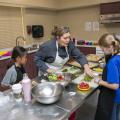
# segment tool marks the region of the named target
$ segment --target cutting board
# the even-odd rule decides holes
[[[81,68],[81,66],[78,62],[74,60],[71,60],[67,62],[67,64],[75,66]]]
[[[81,65],[76,61],[72,59],[73,60],[68,61],[67,64],[75,66],[81,68]],[[90,68],[93,68],[99,66],[99,64],[94,62],[88,62]]]

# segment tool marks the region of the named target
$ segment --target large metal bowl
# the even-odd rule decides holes
[[[61,97],[63,90],[63,89],[62,85],[56,83],[48,82],[43,82],[45,83],[40,83],[33,87],[32,90],[32,95],[35,100],[41,103],[46,104],[51,104],[57,101]]]

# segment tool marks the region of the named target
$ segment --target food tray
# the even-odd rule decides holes
[[[81,66],[77,61],[73,60],[71,61],[70,61],[66,64],[70,65],[80,68],[81,68]],[[99,63],[97,62],[88,62],[90,68],[98,67],[99,65]]]
[[[94,83],[94,79],[93,79],[89,82],[85,81],[84,81],[85,73],[81,75],[72,81],[72,83],[77,84],[81,84],[79,83],[83,81],[87,83],[89,83],[90,87],[94,88],[98,87],[98,84]]]
[[[99,62],[102,58],[103,60],[103,56],[101,56],[94,54],[90,54],[86,56],[88,61],[93,62]]]
[[[95,68],[99,66],[99,63],[92,62],[88,62],[90,68]]]

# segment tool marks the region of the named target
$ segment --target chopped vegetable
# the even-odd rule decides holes
[[[72,70],[74,70],[79,69],[75,66],[73,66],[69,69]]]
[[[48,78],[50,81],[55,81],[59,80],[60,81],[64,79],[64,76],[62,75],[57,74],[59,75],[56,74],[50,74],[49,73]]]
[[[90,81],[94,78],[88,75],[85,75],[84,80],[86,81]]]
[[[68,72],[68,69],[63,69],[62,72]]]
[[[103,69],[101,68],[93,68],[94,71],[99,72],[103,72]]]
[[[61,75],[58,75],[57,78],[57,80],[61,81],[62,80],[65,78]]]
[[[81,83],[77,85],[78,90],[84,91],[88,91],[90,88],[89,84],[84,82],[81,82]]]
[[[49,80],[57,81],[57,75],[55,74],[49,74],[48,76]]]

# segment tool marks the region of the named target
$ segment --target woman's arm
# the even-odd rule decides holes
[[[44,72],[47,71],[48,67],[45,63],[45,59],[46,55],[45,57],[46,53],[46,47],[42,47],[36,52],[35,57],[35,61],[37,66],[40,70]]]
[[[89,76],[94,77],[93,72],[90,68],[88,64],[86,64],[82,67],[84,67],[84,72],[89,75]]]
[[[84,68],[85,73],[89,75],[89,76],[93,76],[93,72],[92,71],[89,67],[88,62],[84,54],[81,52],[80,51],[72,42],[70,42],[69,49],[71,50],[71,54],[70,55],[74,58],[75,58],[78,63]]]
[[[78,63],[80,63],[80,64],[83,68],[85,64],[88,64],[88,62],[84,54],[81,52],[80,51],[72,42],[69,43],[70,55],[71,57],[75,58]]]
[[[56,55],[56,40],[53,39],[53,40],[48,41],[42,44],[39,49],[36,53],[35,55],[35,59],[34,59],[38,68],[42,71],[45,72],[50,70],[48,70],[49,68],[46,64],[45,62],[49,63],[53,63]]]

